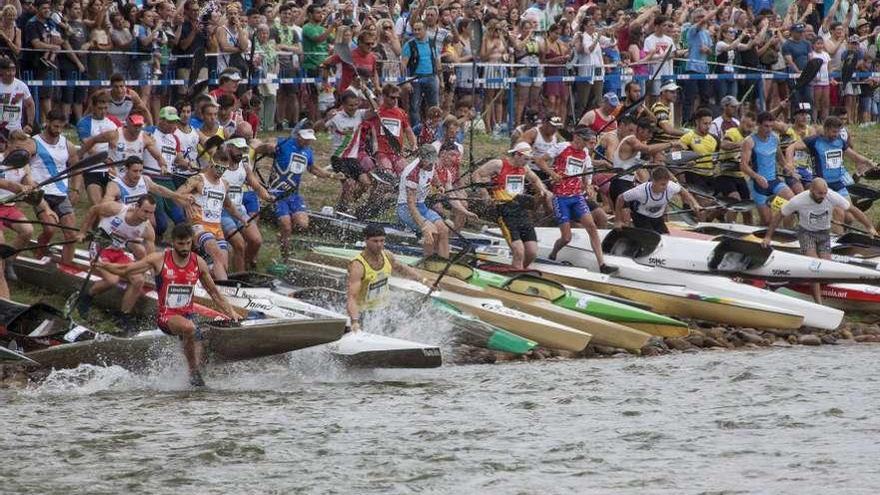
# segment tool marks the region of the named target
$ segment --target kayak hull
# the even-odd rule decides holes
[[[434,368],[442,365],[441,349],[435,346],[426,345],[364,332],[347,333],[337,341],[329,344],[330,351],[336,359],[350,367],[377,368]]]
[[[822,296],[823,304],[843,310],[870,313],[880,313],[880,289],[874,286],[862,284],[823,284],[820,288]],[[793,284],[780,288],[779,292],[803,299],[812,300],[812,287],[807,284]]]

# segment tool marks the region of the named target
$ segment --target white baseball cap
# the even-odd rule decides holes
[[[313,129],[309,128],[303,128],[298,131],[298,135],[302,138],[308,140],[316,140],[316,136]]]
[[[518,142],[512,149],[508,150],[508,154],[521,154],[526,156],[530,156],[533,150],[531,145],[525,142]]]
[[[660,89],[661,92],[666,91],[676,91],[681,88],[677,84],[673,82],[669,82],[662,86]]]

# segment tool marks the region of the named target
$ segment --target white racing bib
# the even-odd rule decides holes
[[[505,188],[506,192],[512,196],[516,196],[524,193],[525,175],[509,175],[506,177]]]
[[[366,301],[374,301],[383,299],[387,293],[388,289],[388,279],[384,276],[373,281],[369,286],[366,295]]]
[[[579,175],[584,173],[584,160],[570,156],[566,160],[566,175],[571,176]]]
[[[401,126],[401,121],[397,119],[389,118],[381,118],[381,123],[390,133],[396,137],[400,138]]]
[[[168,286],[165,303],[165,307],[175,309],[187,307],[192,299],[193,291],[193,286],[187,285],[177,285],[173,284]]]
[[[241,186],[230,185],[228,191],[228,195],[232,204],[237,206],[242,204],[243,195]]]
[[[216,223],[220,221],[220,217],[222,214],[225,195],[220,191],[211,190],[206,193],[207,207],[203,213],[203,220]]]
[[[305,155],[297,153],[292,153],[288,165],[288,170],[293,174],[302,174],[306,170],[308,162],[307,158]]]
[[[828,169],[837,169],[843,166],[843,150],[827,150],[825,153],[825,159],[826,165]]]

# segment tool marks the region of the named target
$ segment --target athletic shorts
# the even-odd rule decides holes
[[[708,175],[702,175],[689,171],[684,172],[684,177],[686,185],[701,188],[709,192],[716,192],[716,186],[715,177]]]
[[[195,234],[196,244],[197,250],[202,253],[205,253],[205,247],[207,243],[213,240],[217,242],[218,246],[222,249],[228,249],[228,244],[225,240],[223,233],[222,224],[212,224],[198,223],[193,225],[193,229]]]
[[[576,196],[554,196],[553,201],[553,206],[557,224],[561,225],[577,221],[585,215],[589,214],[590,210],[585,199],[581,194]]]
[[[336,172],[341,172],[348,178],[355,180],[357,180],[363,172],[359,160],[355,158],[349,158],[335,157],[335,156],[330,159],[332,169]]]
[[[800,176],[799,182],[806,188],[812,182],[813,178],[812,170],[808,168],[799,166],[796,169],[797,174]],[[790,187],[793,187],[798,181],[792,177],[786,177],[785,180],[786,184]]]
[[[715,180],[716,192],[725,196],[729,196],[733,193],[738,193],[741,200],[747,200],[751,198],[751,194],[749,188],[748,183],[745,178],[741,177],[725,176],[721,175],[716,177]]]
[[[417,225],[410,212],[407,204],[397,204],[397,215],[400,221],[410,229],[417,233],[421,233],[421,228]],[[435,211],[427,207],[426,203],[417,203],[416,207],[420,215],[427,221],[431,223],[442,221],[442,217]]]
[[[258,212],[260,208],[259,200],[256,191],[247,191],[243,193],[242,200],[242,204],[249,215],[252,215]]]
[[[0,205],[0,231],[4,230],[4,228],[11,228],[14,224],[5,220],[23,220],[27,217],[13,204],[11,205]]]
[[[829,189],[834,191],[844,197],[849,197],[849,193],[845,184],[841,180],[836,182],[829,182],[828,185]]]
[[[612,202],[616,202],[618,197],[627,191],[634,187],[634,182],[630,180],[618,178],[614,178],[610,183],[609,194],[611,198]]]
[[[765,190],[760,190],[754,180],[749,181],[749,185],[752,198],[758,206],[765,206],[769,203],[769,198],[777,194],[787,187],[786,184],[778,179],[768,181],[768,188]]]
[[[66,196],[45,195],[44,198],[51,209],[56,213],[59,218],[74,213],[74,209],[68,197]]]
[[[537,237],[536,232],[527,212],[520,205],[502,204],[498,204],[497,208],[499,215],[497,222],[499,225],[503,235],[509,244],[516,241],[529,242],[537,242]]]
[[[195,338],[200,341],[205,339],[196,321],[196,315],[193,313],[186,313],[184,314],[160,314],[157,320],[157,325],[160,330],[167,335],[176,336],[168,329],[168,320],[175,316],[181,316],[193,322],[196,327]]]
[[[91,185],[96,185],[100,186],[103,191],[106,187],[110,180],[110,176],[108,172],[88,172],[83,174],[83,178],[85,187],[87,188]]]
[[[797,231],[798,239],[800,246],[800,252],[805,255],[810,249],[815,250],[816,254],[826,254],[831,252],[830,231],[810,231],[798,225]]]
[[[634,227],[653,231],[662,234],[668,234],[669,232],[663,217],[654,218],[642,215],[632,210],[631,214],[632,222]]]
[[[110,248],[106,248],[101,251],[100,260],[107,263],[121,264],[123,265],[132,263],[134,260],[133,256],[129,253],[121,249],[112,247]]]
[[[234,218],[229,214],[224,211],[221,218],[221,225],[224,236],[224,238],[229,236],[233,232],[243,225],[244,223]]]
[[[282,199],[277,200],[275,203],[275,213],[277,217],[290,216],[302,212],[308,212],[308,207],[300,194],[294,193]],[[276,198],[280,198],[287,193],[276,192]]]

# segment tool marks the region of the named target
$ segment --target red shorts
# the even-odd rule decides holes
[[[100,260],[107,263],[121,264],[123,265],[132,263],[134,260],[131,254],[121,249],[115,248],[106,248],[101,253]]]
[[[13,224],[5,221],[5,219],[18,220],[23,220],[27,217],[14,205],[0,205],[0,231],[6,228],[11,228]]]

